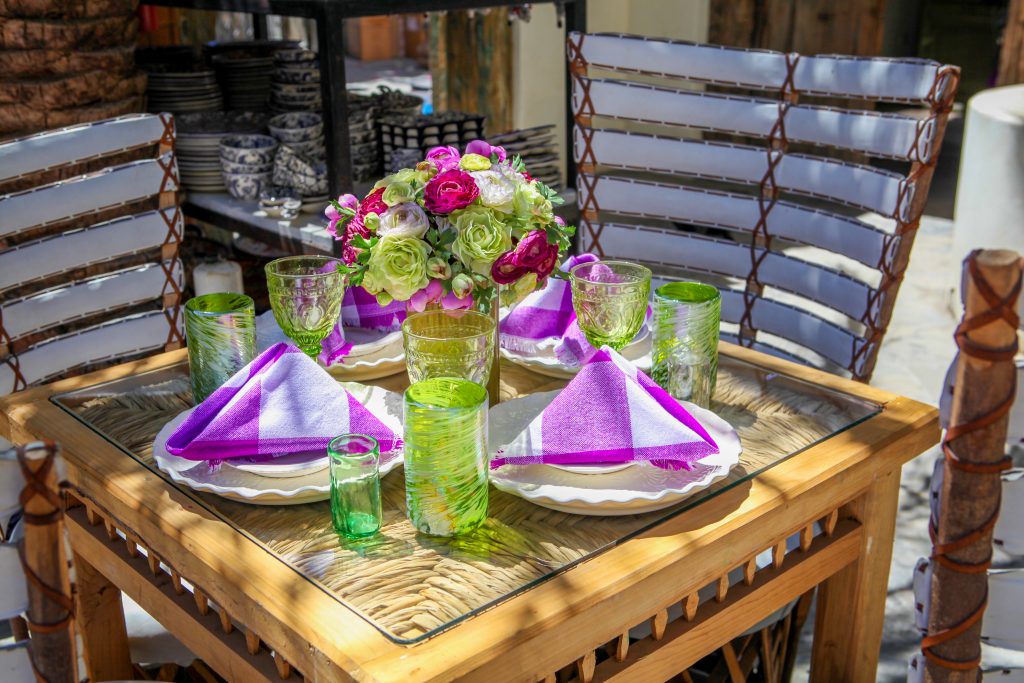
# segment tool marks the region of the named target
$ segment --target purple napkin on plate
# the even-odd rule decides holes
[[[263,460],[278,456],[326,449],[331,438],[346,433],[358,433],[372,436],[378,440],[382,454],[401,445],[401,439],[346,391],[324,370],[293,345],[278,343],[270,347],[237,373],[198,406],[166,441],[167,452],[189,460],[200,461],[244,457]]]
[[[362,287],[347,287],[343,298],[339,320],[332,331],[321,343],[322,351],[318,358],[325,367],[341,362],[351,351],[353,345],[345,340],[344,327],[393,331],[399,329],[406,316],[405,306],[404,302],[394,301],[383,307],[378,304],[375,297],[366,292]]]
[[[500,451],[491,462],[492,469],[505,465],[614,463],[644,461],[666,469],[691,469],[691,463],[719,452],[718,446],[703,426],[675,399],[610,347],[604,346],[596,353],[591,360],[513,442]]]
[[[597,351],[586,340],[579,328],[572,304],[571,286],[568,281],[550,277],[545,287],[529,295],[500,322],[500,346],[514,352],[528,354],[538,354],[542,346],[553,347],[558,358],[568,365],[582,365]],[[598,261],[598,256],[586,253],[569,257],[560,267],[562,271],[567,271],[579,264]]]

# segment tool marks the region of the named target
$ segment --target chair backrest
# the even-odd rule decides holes
[[[0,649],[0,679],[7,683],[32,683],[38,679],[53,683],[71,683],[77,680],[77,667],[70,582],[64,549],[63,508],[58,483],[61,479],[62,462],[56,445],[44,442],[34,442],[22,447],[0,450],[0,510],[18,506],[22,508],[23,539],[19,540],[6,539],[0,546],[0,619],[10,619],[22,615],[26,617],[31,639]]]
[[[171,115],[138,114],[43,133],[0,144],[0,193],[0,261],[0,395],[113,362],[179,347],[183,343],[179,307],[185,274],[178,254],[183,231],[183,217],[178,201],[180,187],[174,151],[175,129]]]
[[[711,276],[723,291],[724,338],[869,380],[908,259],[959,77],[959,69],[929,61],[788,54],[622,35],[572,33],[568,39],[569,68],[572,76],[578,199],[581,216],[579,250],[647,263],[662,280]],[[919,106],[920,116],[805,103],[810,97]],[[845,160],[852,153],[904,163],[905,174]],[[785,251],[796,244],[804,247],[801,257]],[[866,220],[856,212],[879,214],[880,220]],[[844,258],[819,258],[821,250]]]

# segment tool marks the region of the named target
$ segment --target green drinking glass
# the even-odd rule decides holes
[[[672,282],[657,288],[654,294],[652,322],[652,379],[677,399],[689,401],[705,408],[709,407],[716,386],[720,329],[721,296],[718,289],[710,285],[697,282]]]
[[[496,341],[496,323],[492,316],[473,311],[431,310],[410,315],[402,324],[407,370],[411,384],[427,379],[439,377],[460,378],[486,386],[490,375]]]
[[[600,261],[581,264],[570,270],[573,307],[581,330],[590,344],[596,348],[606,345],[618,351],[627,345],[636,335],[644,322],[650,293],[651,271],[643,266],[623,261]]]
[[[345,286],[344,276],[337,270],[340,259],[323,256],[292,256],[272,261],[265,266],[270,302],[275,320],[284,332],[302,351],[315,360],[321,351],[321,342],[332,330],[337,322]]]
[[[256,356],[255,309],[253,299],[245,295],[234,293],[211,293],[190,299],[185,305],[185,329],[188,352],[193,399],[196,405],[204,400],[239,370],[246,366]]]
[[[429,535],[450,537],[470,531],[481,525],[487,517],[488,502],[487,391],[482,385],[460,378],[431,378],[411,385],[404,394],[404,466],[408,515],[416,530]]]
[[[379,444],[373,437],[359,434],[346,434],[335,438],[328,444],[332,519],[335,530],[346,537],[359,538],[375,534],[381,528],[382,518],[379,466]]]

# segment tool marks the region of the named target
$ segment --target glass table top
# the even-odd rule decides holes
[[[154,439],[165,423],[192,406],[187,362],[54,396],[52,401],[174,487],[189,496],[295,572],[297,580],[311,581],[397,643],[416,643],[454,625],[660,523],[705,502],[795,454],[880,412],[878,405],[722,356],[713,410],[738,430],[743,448],[739,464],[726,476],[670,508],[644,514],[609,517],[574,515],[547,509],[491,487],[488,522],[473,534],[449,540],[418,535],[405,516],[404,484],[401,467],[382,478],[383,525],[380,533],[368,539],[348,540],[334,533],[328,501],[275,507],[235,502],[177,484],[155,466],[151,453]]]

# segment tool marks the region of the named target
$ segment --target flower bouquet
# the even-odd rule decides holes
[[[378,181],[362,202],[352,195],[343,195],[326,207],[328,229],[342,244],[343,269],[351,286],[361,286],[383,306],[403,300],[411,310],[422,311],[429,305],[452,309],[474,308],[488,313],[500,289],[503,303],[514,303],[545,284],[568,247],[575,229],[553,214],[553,206],[561,201],[556,192],[529,176],[520,157],[508,158],[504,149],[478,139],[468,144],[464,154],[449,146],[432,148],[416,167],[401,170]]]

